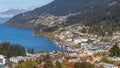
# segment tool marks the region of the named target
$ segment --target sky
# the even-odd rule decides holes
[[[8,9],[18,8],[23,9],[30,10],[36,8],[36,7],[40,7],[53,1],[54,0],[0,0],[0,11],[4,11]]]

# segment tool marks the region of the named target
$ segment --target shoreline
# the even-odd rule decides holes
[[[48,36],[37,35],[33,34],[33,36],[42,37],[44,37],[53,42],[56,46],[60,48],[61,51],[61,48],[63,52],[64,50],[65,52],[66,48],[63,44],[60,44],[60,42],[58,42],[49,38]],[[59,51],[59,50],[58,49],[58,51]]]
[[[37,50],[36,50],[36,47],[34,48],[34,46],[33,46],[34,49],[35,49],[35,51],[43,51],[43,50],[45,51],[48,50],[49,52],[52,52],[53,51],[63,50],[63,49],[61,49],[61,47],[58,46],[55,42],[47,37],[47,36],[38,36],[34,34],[35,30],[34,31],[32,30],[32,33],[30,34],[31,36],[36,36],[36,37],[43,37],[49,40],[48,41],[52,41],[53,44],[52,45],[55,45],[53,47],[49,49],[46,49],[46,47],[48,48],[51,44],[48,44],[48,45],[46,44],[47,46],[45,46],[45,50],[43,46],[43,49],[42,49],[42,45],[39,45],[39,44],[38,45],[40,48],[37,48]],[[18,37],[18,42],[15,41],[15,42],[11,42],[11,43],[17,43],[20,44],[26,48],[26,51],[28,48],[31,48],[32,46],[34,44],[34,45],[37,45],[37,44],[35,44],[34,43],[29,46],[29,44],[28,45],[26,45],[26,43],[25,42],[19,43],[19,40],[20,40],[19,37]],[[3,36],[3,39],[0,40],[4,42],[4,41],[9,41],[9,40],[4,40],[4,38],[7,39],[7,36],[9,36],[9,37],[13,35],[10,35],[10,36],[9,35],[6,36],[6,34],[5,34],[6,37]],[[3,26],[3,25],[0,25],[1,27],[6,27],[7,28],[8,27],[9,30],[9,26]],[[20,28],[15,28],[15,27],[10,26],[10,29],[11,27],[16,29],[20,29],[21,30]],[[28,29],[24,29],[24,30],[28,30],[29,31]],[[14,32],[13,30],[10,30]],[[13,32],[12,34],[14,34]],[[17,34],[16,32],[15,34]],[[29,38],[28,39],[29,40]],[[1,42],[1,43],[3,43]],[[2,30],[3,31],[3,30]],[[3,33],[4,33],[4,32]],[[17,36],[18,36],[18,35]],[[14,36],[13,36],[14,37]],[[33,37],[34,38],[34,37]],[[39,40],[39,39],[38,39]],[[38,41],[37,41],[38,42]],[[28,46],[28,47],[27,46]],[[57,47],[56,46],[57,46]],[[55,49],[56,48],[56,49]]]

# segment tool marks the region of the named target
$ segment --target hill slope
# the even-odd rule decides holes
[[[58,16],[62,16],[72,13],[83,12],[96,9],[96,8],[100,8],[105,6],[114,1],[116,0],[56,0],[54,1],[49,4],[39,8],[35,9],[35,10],[20,14],[16,16],[15,16],[8,21],[7,21],[5,25],[10,25],[22,28],[24,23],[26,26],[24,26],[24,27],[28,26],[26,27],[31,27],[27,25],[30,25],[28,24],[30,20],[35,19],[39,18],[37,17],[40,16],[42,14],[50,14]]]
[[[99,8],[95,10],[91,11],[81,14],[74,15],[69,17],[68,18],[65,24],[64,25],[64,26],[68,26],[76,24],[81,24],[81,23],[87,26],[90,26],[89,31],[91,33],[103,34],[104,36],[105,32],[108,32],[110,34],[115,31],[120,31],[120,3],[119,1],[115,1],[109,4],[107,5],[109,6],[104,6],[103,8]]]

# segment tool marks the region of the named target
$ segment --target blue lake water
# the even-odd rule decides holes
[[[0,24],[0,43],[6,41],[13,43],[15,43],[23,45],[26,49],[27,50],[29,48],[34,48],[36,50],[45,50],[50,51],[59,50],[60,48],[56,46],[56,44],[48,39],[49,38],[43,37],[38,37],[31,35],[35,32],[31,30],[19,29],[15,28],[6,26],[1,26]]]

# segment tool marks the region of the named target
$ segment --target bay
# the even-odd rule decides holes
[[[4,26],[0,25],[0,43],[7,41],[11,43],[15,43],[23,45],[26,49],[27,50],[29,48],[34,48],[35,51],[42,50],[46,51],[44,50],[51,51],[59,50],[61,49],[57,46],[56,45],[54,42],[49,40],[48,38],[44,37],[39,37],[32,35],[34,32],[33,30],[29,30],[14,28],[15,27]],[[1,23],[3,24],[2,21]]]

